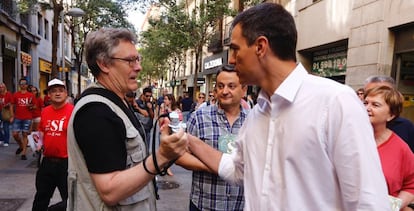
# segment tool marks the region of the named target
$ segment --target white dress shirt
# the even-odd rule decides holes
[[[277,89],[269,99],[263,91],[259,94],[258,103],[250,113],[239,133],[237,144],[237,150],[230,155],[223,154],[219,168],[219,175],[226,180],[239,183],[243,182],[245,189],[246,210],[251,211],[267,210],[276,211],[280,210],[293,211],[328,211],[345,210],[349,211],[364,210],[369,211],[390,210],[386,183],[383,175],[371,125],[364,107],[353,90],[349,87],[327,79],[310,75],[299,63],[295,69]]]

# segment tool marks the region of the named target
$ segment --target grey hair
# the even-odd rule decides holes
[[[395,87],[395,81],[392,77],[384,75],[380,75],[376,76],[371,76],[366,79],[364,85],[368,84],[369,83],[387,83],[391,85],[393,86],[391,87]]]
[[[125,28],[102,28],[97,31],[92,32],[87,35],[85,43],[85,51],[86,61],[88,64],[88,66],[92,73],[95,77],[99,75],[101,71],[98,65],[97,66],[97,61],[109,62],[113,52],[113,49],[119,45],[120,41],[129,41],[134,44],[136,43],[136,36],[129,30]]]

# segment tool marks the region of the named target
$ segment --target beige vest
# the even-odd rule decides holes
[[[68,152],[69,156],[68,163],[68,189],[69,193],[68,206],[67,210],[72,211],[91,210],[95,211],[118,210],[138,210],[149,211],[156,210],[156,202],[154,192],[153,184],[150,182],[138,192],[126,199],[121,201],[115,206],[106,206],[99,196],[95,187],[91,179],[82,153],[75,139],[73,125],[74,117],[79,109],[86,104],[92,102],[102,102],[110,107],[124,122],[127,137],[125,141],[127,152],[127,168],[137,165],[144,159],[147,153],[145,143],[137,130],[120,107],[108,99],[102,96],[94,94],[90,94],[82,98],[77,102],[70,120],[68,130]]]

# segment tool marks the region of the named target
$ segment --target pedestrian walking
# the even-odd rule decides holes
[[[39,147],[42,146],[43,157],[36,175],[36,192],[33,203],[32,211],[40,211],[49,210],[48,206],[56,188],[58,188],[62,201],[52,207],[56,210],[66,210],[68,194],[67,182],[68,170],[67,136],[67,129],[69,120],[73,110],[73,105],[67,102],[67,92],[64,82],[58,79],[54,79],[48,82],[48,92],[50,105],[44,108],[41,114],[39,125],[40,139]]]
[[[27,137],[30,132],[30,129],[32,121],[32,114],[33,106],[36,102],[35,96],[28,89],[28,83],[26,79],[22,77],[19,81],[20,90],[13,94],[13,106],[15,107],[14,111],[14,115],[12,115],[13,127],[13,137],[16,141],[20,147],[16,151],[16,155],[21,155],[21,160],[27,160],[26,154],[27,144],[28,146],[28,141]]]

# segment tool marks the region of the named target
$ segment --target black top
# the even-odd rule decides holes
[[[393,131],[407,143],[412,151],[414,152],[414,125],[407,119],[400,117],[398,117],[387,123],[387,127]]]
[[[89,173],[108,173],[113,171],[126,169],[126,157],[127,155],[125,143],[126,137],[125,126],[122,119],[112,111],[110,107],[100,102],[92,102],[83,106],[76,114],[74,121],[74,131],[76,140],[84,156]],[[102,95],[108,98],[122,109],[143,137],[143,130],[130,107],[127,107],[119,97],[109,90],[98,88],[86,89],[82,96],[82,97],[91,93]]]
[[[126,168],[126,157],[127,155],[125,145],[125,139],[126,135],[125,130],[125,126],[121,118],[120,118],[106,105],[102,103],[89,103],[76,113],[74,124],[74,128],[76,140],[84,156],[88,169],[90,173],[108,173],[118,170],[122,170]]]
[[[192,107],[193,101],[191,98],[187,97],[185,98],[183,98],[181,102],[182,106],[182,111],[184,112],[191,111]]]

